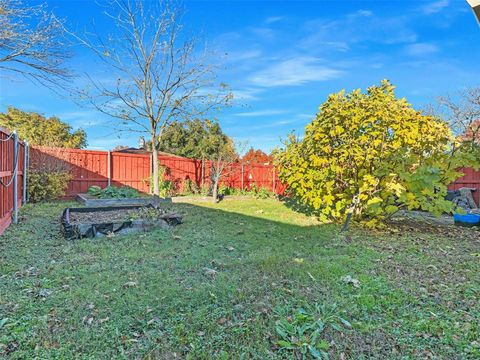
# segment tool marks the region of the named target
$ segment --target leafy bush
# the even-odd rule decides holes
[[[101,193],[102,189],[100,186],[99,186],[93,185],[95,186],[90,186],[88,190],[88,194],[92,196],[99,197]]]
[[[254,184],[253,184],[250,189],[244,189],[234,188],[222,185],[221,185],[219,189],[219,193],[226,195],[247,195],[256,197],[260,199],[265,199],[270,198],[275,196],[276,195],[268,190],[269,189],[263,188],[259,188]]]
[[[182,193],[183,195],[187,195],[198,194],[200,191],[200,189],[197,184],[190,179],[184,179],[183,182],[182,189]]]
[[[176,190],[175,187],[175,182],[172,180],[168,179],[169,175],[169,169],[165,166],[159,165],[158,170],[159,168],[159,178],[158,182],[159,188],[159,196],[162,197],[174,196]],[[153,176],[151,176],[150,179],[150,186],[152,190],[153,188]]]
[[[229,187],[224,185],[220,185],[219,188],[219,194],[223,194],[227,196],[230,195],[238,195],[240,190],[238,189]]]
[[[261,188],[257,191],[256,196],[257,198],[261,199],[265,199],[269,198],[274,197],[274,194],[267,189],[265,188]]]
[[[204,196],[208,196],[210,193],[210,185],[206,183],[204,184],[200,187],[200,194]]]
[[[119,187],[111,186],[102,189],[98,186],[91,186],[87,192],[91,195],[97,197],[101,199],[122,198],[137,198],[143,195],[135,189],[127,186],[123,187]]]
[[[71,165],[62,159],[62,149],[58,149],[55,153],[51,153],[47,154],[32,148],[30,155],[30,164],[27,176],[29,201],[34,202],[53,200],[53,199],[64,196],[69,182],[72,178],[71,171]]]
[[[162,197],[166,197],[175,195],[175,185],[173,181],[169,180],[162,180],[161,182],[160,180],[159,192],[159,196]]]
[[[64,196],[69,182],[72,177],[68,172],[61,171],[53,172],[48,172],[33,170],[29,171],[27,176],[29,201],[33,202],[48,201]]]
[[[401,209],[421,209],[438,215],[452,210],[452,203],[444,199],[449,184],[461,175],[455,169],[459,167],[472,165],[473,158],[461,151],[452,151],[458,144],[447,123],[431,116],[427,116],[416,110],[404,99],[396,98],[393,85],[384,80],[381,85],[368,88],[366,93],[356,90],[348,94],[343,91],[331,95],[321,107],[313,122],[307,125],[303,139],[299,140],[291,134],[285,148],[276,152],[276,162],[279,166],[279,177],[289,186],[296,198],[312,209],[324,221],[331,220],[348,224],[350,217],[369,226],[377,226],[383,220]]]
[[[323,305],[315,304],[313,307],[299,308],[292,314],[275,322],[275,330],[280,339],[276,343],[280,347],[280,351],[284,352],[293,353],[295,359],[304,359],[310,357],[316,359],[328,359],[329,344],[323,335],[326,329],[330,328],[336,331],[344,331],[344,328],[351,328],[351,324],[346,320],[335,314],[336,307],[332,305],[329,309]]]

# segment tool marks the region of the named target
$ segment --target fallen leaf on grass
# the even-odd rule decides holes
[[[86,316],[82,319],[83,321],[83,323],[87,325],[91,325],[93,322],[94,318],[90,316]]]
[[[218,269],[218,268],[222,269],[224,266],[223,264],[214,259],[210,261],[211,266]]]
[[[38,296],[43,297],[44,297],[44,298],[49,296],[52,292],[51,290],[47,289],[41,289],[38,294]]]
[[[220,325],[223,325],[228,321],[227,318],[223,317],[221,318],[216,322]]]
[[[124,289],[125,288],[137,287],[138,284],[137,283],[133,281],[128,281],[130,282],[126,282],[125,284],[123,284]]]
[[[215,270],[210,268],[204,267],[203,270],[204,270],[204,274],[211,277],[214,277],[219,273]]]
[[[359,288],[360,286],[360,282],[359,280],[354,278],[349,275],[348,275],[341,277],[341,280],[345,283],[353,285],[355,288]]]
[[[346,319],[340,318],[339,318],[341,323],[347,328],[350,329],[352,328],[352,324],[348,321]]]
[[[294,258],[294,262],[299,263],[300,264],[304,262],[304,259],[302,258]]]
[[[233,247],[229,246],[225,248],[229,251],[234,251],[235,249]]]
[[[267,307],[263,307],[260,309],[260,313],[263,315],[267,315],[270,311]]]
[[[147,325],[151,325],[155,323],[159,323],[159,324],[161,323],[159,318],[155,316],[156,317],[154,317],[148,321],[147,320]]]
[[[9,319],[10,318],[4,318],[0,320],[0,329],[6,324]]]

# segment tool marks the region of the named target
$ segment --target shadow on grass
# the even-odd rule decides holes
[[[278,198],[281,202],[285,204],[285,206],[292,210],[296,212],[301,213],[307,216],[316,216],[313,207],[309,206],[308,205],[303,203],[298,199],[292,196],[282,196]]]
[[[25,206],[21,213],[21,224],[10,228],[0,239],[1,262],[0,305],[5,323],[0,329],[0,340],[5,346],[0,351],[14,358],[53,358],[57,357],[120,358],[142,357],[211,359],[224,357],[239,358],[287,358],[292,354],[276,346],[275,321],[289,316],[293,308],[315,303],[337,305],[337,314],[354,323],[354,328],[322,334],[332,358],[347,357],[392,357],[399,352],[407,355],[417,347],[445,348],[441,339],[431,344],[424,338],[409,338],[414,326],[409,323],[425,312],[427,318],[434,307],[414,309],[414,300],[374,270],[381,255],[361,242],[348,244],[337,237],[338,226],[319,225],[315,220],[289,210],[286,205],[275,200],[252,200],[237,202],[164,205],[183,214],[184,224],[171,229],[104,238],[65,241],[60,232],[61,211],[74,203],[51,203]],[[358,289],[340,279],[350,274],[361,282]],[[400,330],[395,325],[400,319],[405,326]]]
[[[332,242],[334,228],[313,226],[310,219],[286,210],[278,202],[253,200],[241,203],[204,204],[200,206],[189,204],[164,204],[183,215],[184,223],[172,229],[101,238],[66,241],[60,231],[60,217],[64,208],[78,206],[71,202],[62,202],[28,205],[23,208],[19,225],[10,227],[0,239],[2,311],[7,322],[0,330],[0,337],[7,347],[0,351],[16,358],[71,356],[102,357],[132,356],[151,352],[176,353],[182,357],[211,358],[222,348],[236,358],[248,353],[262,358],[271,356],[276,307],[295,306],[316,296],[323,296],[324,286],[313,291],[303,284],[312,280],[302,267],[307,264],[311,276],[321,279],[338,277],[338,268],[332,274],[328,266],[333,260],[326,260],[322,266],[313,266],[319,249],[330,258],[347,258],[354,255],[322,246]]]

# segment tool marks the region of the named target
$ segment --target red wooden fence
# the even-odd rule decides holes
[[[149,154],[84,150],[41,147],[35,147],[30,150],[32,167],[68,170],[72,176],[65,196],[70,198],[87,191],[90,186],[97,185],[103,188],[109,184],[117,186],[129,186],[147,194],[150,190],[150,178],[151,160]],[[277,193],[283,193],[285,188],[278,178],[273,166],[256,164],[236,164],[225,171],[225,175],[221,182],[222,185],[239,189],[251,189],[254,185],[258,188],[264,188]],[[210,163],[206,161],[191,159],[175,156],[160,155],[159,163],[167,169],[166,178],[174,182],[176,190],[182,191],[185,180],[193,181],[198,187],[210,183]]]
[[[144,192],[149,192],[150,156],[142,154],[132,154],[116,152],[70,149],[42,147],[32,147],[31,152],[31,164],[34,168],[38,168],[67,171],[71,174],[72,178],[69,182],[65,197],[73,197],[80,193],[85,193],[91,186],[96,185],[103,188],[108,186],[109,184],[117,186],[129,186]]]
[[[12,221],[12,217],[14,208],[14,172],[17,171],[17,203],[19,208],[22,204],[23,192],[25,143],[18,141],[18,150],[15,155],[15,144],[14,135],[7,130],[0,127],[0,235],[7,228]]]

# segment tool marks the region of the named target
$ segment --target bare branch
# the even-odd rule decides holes
[[[58,85],[63,86],[73,76],[65,66],[65,62],[72,56],[67,50],[67,46],[64,36],[64,24],[53,13],[49,12],[45,4],[32,6],[28,6],[20,0],[0,0],[0,68],[4,77],[8,72],[20,74],[33,81],[49,87]]]
[[[454,96],[449,95],[438,98],[438,113],[449,121],[455,133],[462,136],[466,140],[471,140],[478,145],[480,145],[480,87],[472,87],[460,92]]]

